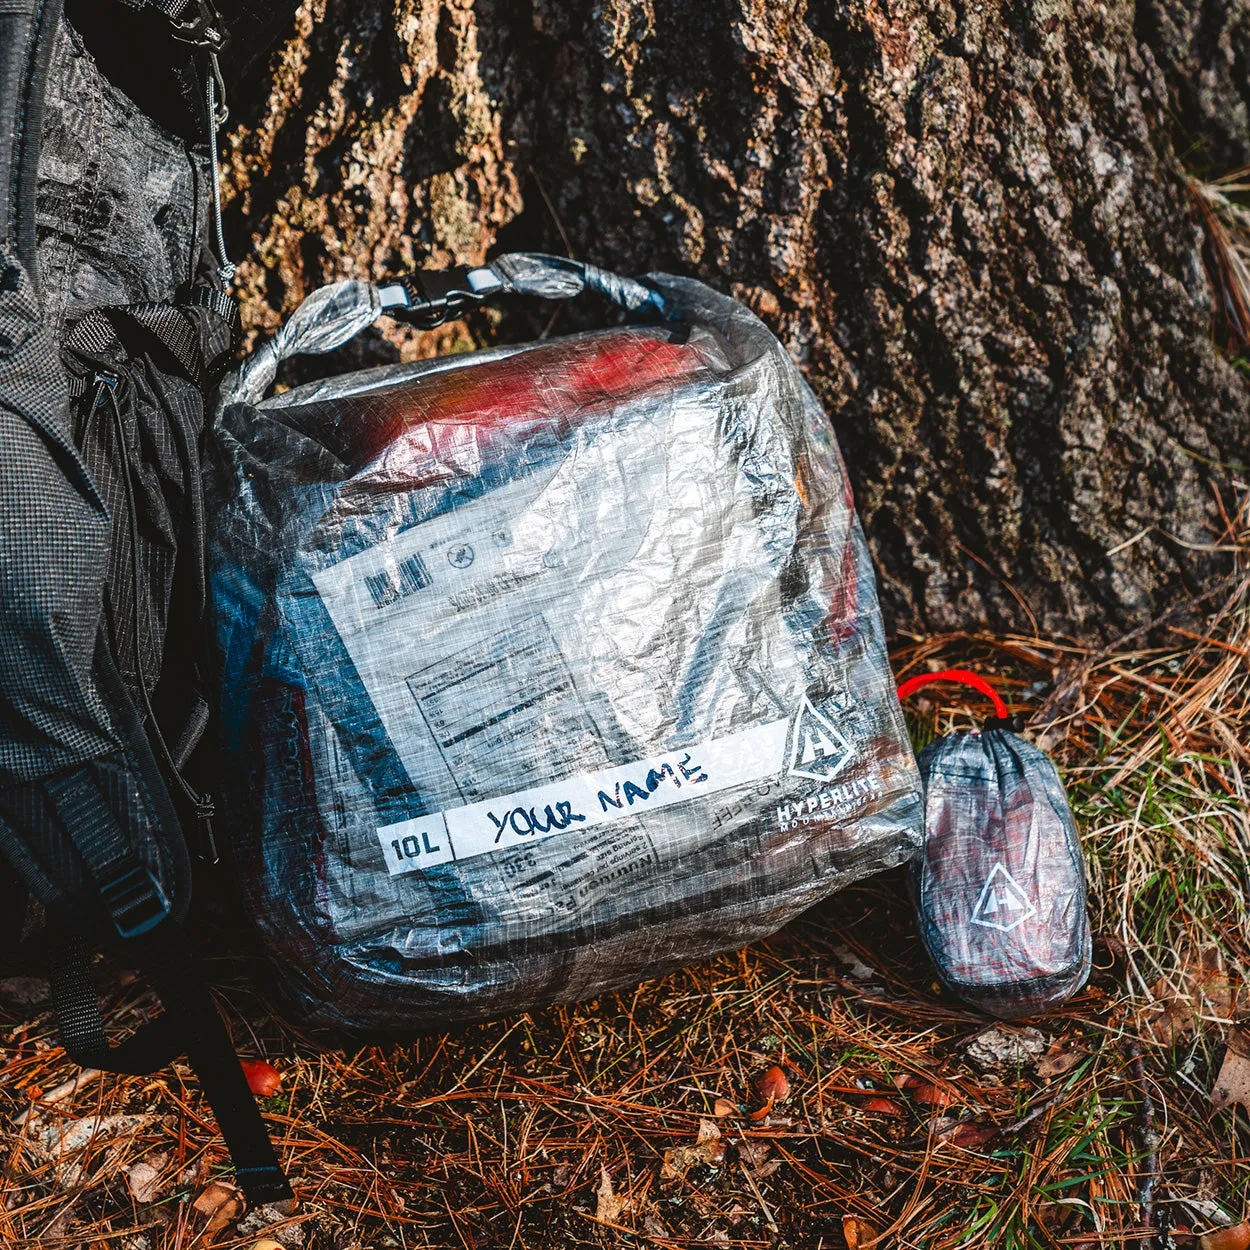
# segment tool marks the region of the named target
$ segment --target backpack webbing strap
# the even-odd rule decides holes
[[[109,352],[120,342],[116,320],[128,321],[156,339],[171,355],[187,379],[203,390],[209,383],[209,364],[200,332],[190,316],[178,305],[156,302],[147,302],[98,308],[77,321],[64,340],[65,347],[99,357]],[[231,296],[205,285],[198,285],[187,295],[186,306],[206,309],[224,323],[234,342],[239,322],[237,306]]]
[[[240,320],[237,300],[232,295],[206,283],[196,284],[186,299],[186,304],[205,308],[214,313],[231,329],[232,339],[237,339],[239,335]]]
[[[157,9],[164,15],[174,21],[180,20],[186,12],[193,8],[193,0],[138,0],[139,7],[147,7]]]
[[[211,0],[121,0],[128,7],[138,10],[153,10],[170,21],[170,33],[175,39],[218,52],[227,42],[228,33]]]
[[[43,789],[56,805],[57,814],[98,889],[117,932],[123,938],[135,938],[149,931],[168,915],[172,905],[164,888],[138,854],[111,801],[125,796],[104,794],[96,771],[86,766],[63,775],[45,779]]]
[[[172,1029],[173,1018],[165,1013],[142,1027],[123,1042],[111,1047],[106,1039],[103,1017],[90,970],[89,948],[79,935],[69,934],[50,948],[49,975],[52,1002],[62,1043],[70,1058],[83,1067],[94,1067],[131,1075],[146,1075],[163,1067],[181,1052]]]
[[[66,1054],[81,1066],[141,1076],[162,1068],[178,1055],[186,1053],[228,1148],[240,1186],[251,1204],[281,1202],[293,1196],[241,1067],[232,1042],[181,929],[171,924],[128,948],[162,1001],[163,1013],[117,1045],[109,1046],[91,973],[86,945],[76,936],[65,937],[53,951],[50,968],[53,1001]]]

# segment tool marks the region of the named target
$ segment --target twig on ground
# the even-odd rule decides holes
[[[103,1074],[99,1069],[83,1068],[76,1076],[58,1085],[49,1091],[14,1118],[14,1124],[20,1128],[33,1116],[37,1116],[39,1111],[66,1099],[88,1084],[99,1078]]]
[[[1158,1171],[1157,1149],[1159,1144],[1159,1135],[1156,1127],[1154,1106],[1145,1070],[1140,1042],[1135,1038],[1128,1043],[1134,1076],[1139,1092],[1139,1110],[1138,1139],[1143,1152],[1143,1172],[1138,1192],[1138,1204],[1141,1221],[1147,1232],[1147,1239],[1144,1244],[1148,1250],[1155,1244],[1155,1233],[1153,1197]]]

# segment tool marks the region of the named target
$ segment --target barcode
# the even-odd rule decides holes
[[[430,585],[432,580],[424,563],[419,554],[414,554],[394,568],[387,568],[377,573],[365,576],[365,584],[375,606],[379,609]]]

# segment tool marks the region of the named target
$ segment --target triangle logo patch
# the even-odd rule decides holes
[[[788,775],[824,782],[833,780],[854,758],[855,750],[844,734],[812,704],[806,694],[794,717],[789,734]]]
[[[1037,909],[1005,867],[1000,861],[991,870],[981,891],[971,918],[972,924],[1005,932],[1009,932],[1025,921],[1037,914]]]

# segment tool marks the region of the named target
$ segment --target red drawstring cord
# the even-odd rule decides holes
[[[898,698],[902,700],[932,683],[940,681],[950,681],[972,687],[992,700],[997,716],[1005,721],[1009,716],[1008,708],[1002,699],[989,682],[977,674],[967,670],[951,669],[932,673],[923,674],[910,678],[899,685],[897,691]]]

